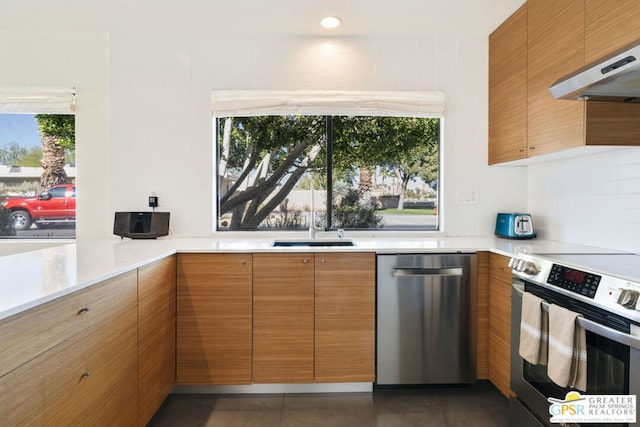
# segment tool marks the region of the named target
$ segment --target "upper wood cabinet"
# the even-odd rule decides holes
[[[314,378],[314,253],[256,253],[254,257],[253,271],[254,299],[253,312],[254,320],[253,343],[253,383],[312,383]]]
[[[175,385],[176,323],[176,255],[139,268],[138,273],[138,346],[139,378],[138,425],[145,426],[160,406]]]
[[[177,322],[177,360],[176,375],[178,384],[251,384],[252,328],[252,254],[178,254]]]
[[[576,70],[584,65],[584,0],[528,0],[528,65],[527,86],[528,90],[527,123],[528,156],[544,154],[584,144],[585,103],[566,100],[556,100],[549,91],[549,87],[559,78]]]
[[[495,164],[525,158],[527,145],[527,5],[526,3],[489,36],[489,164]]]
[[[633,0],[529,0],[494,32],[489,39],[489,164],[502,163],[584,146],[621,146],[640,145],[637,124],[640,120],[640,104],[581,102],[574,100],[556,100],[549,91],[549,87],[559,79],[635,40],[640,39],[640,2]]]
[[[640,39],[640,1],[636,0],[585,0],[585,60],[587,64],[597,60],[626,45]]]
[[[371,253],[315,253],[315,382],[373,382],[375,373],[375,254]]]

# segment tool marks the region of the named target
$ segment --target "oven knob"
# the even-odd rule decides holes
[[[532,262],[523,260],[519,260],[514,266],[515,271],[521,272],[528,275],[536,275],[539,271],[538,267]]]
[[[620,294],[618,298],[617,303],[621,305],[626,308],[636,309],[636,304],[640,295],[637,291],[635,291],[628,289],[620,289]]]

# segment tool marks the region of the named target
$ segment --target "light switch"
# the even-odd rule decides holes
[[[461,204],[477,204],[479,201],[479,191],[476,189],[456,189],[456,203]]]

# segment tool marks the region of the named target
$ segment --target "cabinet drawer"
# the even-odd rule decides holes
[[[137,340],[137,313],[135,304],[130,304],[119,311],[119,317],[110,319],[108,324],[93,326],[34,360],[47,368],[47,380],[44,390],[47,401],[46,418],[48,425],[89,426],[103,425],[122,426],[137,426],[138,393]]]
[[[510,259],[509,257],[491,253],[489,259],[489,275],[491,280],[497,280],[511,284],[512,279],[512,273],[511,269],[508,265]]]
[[[135,302],[136,295],[137,275],[136,271],[132,271],[64,297],[55,300],[9,318],[0,323],[0,333],[3,343],[0,349],[0,377],[87,328],[104,320],[108,315],[109,311],[119,304],[122,299],[131,294]]]
[[[137,362],[137,276],[135,271],[97,286],[95,297],[109,298],[109,305],[89,312],[95,314],[92,325],[35,357],[0,378],[0,425],[88,425],[115,425],[122,426],[135,425],[137,420],[138,385]],[[108,290],[114,294],[107,296],[104,292]],[[75,328],[65,328],[69,334]],[[53,322],[43,322],[54,327]]]

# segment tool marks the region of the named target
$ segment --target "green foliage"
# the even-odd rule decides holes
[[[1,200],[8,195],[22,195],[20,196],[34,195],[38,193],[43,190],[41,186],[38,182],[34,181],[24,181],[19,185],[9,185],[0,182],[0,200]]]
[[[335,228],[342,228],[346,229],[355,228],[362,228],[369,229],[382,227],[384,218],[378,214],[373,206],[364,206],[359,203],[358,195],[356,191],[350,191],[342,200],[339,206],[334,206],[333,211],[332,226]]]
[[[231,215],[230,229],[255,229],[295,186],[304,189],[310,188],[312,181],[305,181],[306,171],[313,171],[313,189],[326,188],[326,118],[322,116],[289,116],[274,116],[233,117],[229,145],[225,147],[224,132],[225,118],[218,119],[219,153],[229,152],[228,158],[218,166],[220,175],[233,171],[235,182],[220,191],[219,213]],[[344,197],[343,191],[363,179],[359,174],[360,170],[381,168],[400,176],[403,182],[421,177],[430,185],[437,187],[439,132],[439,119],[401,117],[333,116],[333,183],[334,193]],[[382,218],[362,200],[355,204],[351,201],[336,208],[334,222],[343,227],[376,228],[381,226]],[[314,159],[310,164],[305,163],[308,158]],[[324,183],[317,182],[320,177]]]
[[[335,208],[333,214],[333,227],[346,229],[357,228],[364,228],[368,229],[375,228],[381,228],[383,225],[383,217],[375,212],[377,211],[372,207],[358,206],[340,206]]]
[[[56,138],[58,145],[67,150],[73,151],[75,148],[75,115],[69,115],[43,114],[39,114],[35,116],[38,123],[38,129],[43,136],[51,136]]]
[[[279,215],[275,214],[270,215],[265,219],[261,225],[261,227],[268,228],[291,228],[295,229],[308,227],[308,224],[304,216],[301,211],[297,209],[286,210]]]
[[[9,215],[9,211],[4,208],[0,208],[0,236],[15,236],[16,232],[11,222]]]
[[[42,151],[41,147],[22,147],[14,141],[0,148],[0,164],[10,166],[38,167],[41,166]]]

